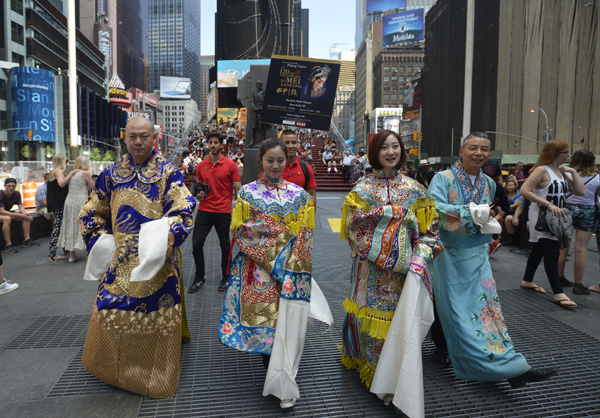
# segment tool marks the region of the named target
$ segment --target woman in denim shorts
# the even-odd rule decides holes
[[[595,204],[596,194],[600,195],[600,176],[597,172],[595,164],[595,157],[593,153],[587,150],[579,150],[574,153],[571,158],[570,167],[574,168],[580,175],[585,184],[586,192],[585,196],[579,196],[572,194],[568,195],[566,202],[566,206],[571,212],[573,226],[576,231],[574,268],[574,281],[573,294],[586,295],[591,293],[582,283],[586,265],[586,256],[589,243],[592,236],[596,230],[597,222],[597,209]],[[559,262],[559,275],[564,278],[567,250],[561,251]]]

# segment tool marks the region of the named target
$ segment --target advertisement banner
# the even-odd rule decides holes
[[[216,114],[217,110],[217,90],[214,86],[209,93],[207,97],[207,111],[206,120],[208,121],[212,119],[213,119]]]
[[[406,82],[404,90],[403,110],[406,113],[416,110],[419,110],[422,104],[421,97],[421,79],[419,78]],[[408,116],[405,118],[409,119],[412,118]]]
[[[236,118],[240,119],[239,118],[241,109],[235,108],[218,108],[217,113],[217,119],[220,123],[221,119],[224,122],[232,121],[231,122]]]
[[[250,60],[221,60],[217,61],[217,87],[219,88],[238,87],[238,81],[242,79],[244,75],[250,71],[250,65],[270,65],[270,59],[252,59]]]
[[[340,61],[334,61],[282,56],[272,56],[265,93],[263,109],[261,113],[261,119],[268,123],[289,125],[304,128],[323,130],[329,130],[330,126],[340,69]]]
[[[397,9],[406,9],[406,0],[367,0],[366,11],[367,13],[371,13]]]
[[[170,77],[162,76],[160,78],[160,98],[167,99],[191,99],[191,78]]]
[[[412,10],[383,16],[383,47],[387,46],[404,44],[418,42],[424,40],[424,8]]]
[[[12,127],[15,131],[15,141],[39,141],[56,142],[55,95],[54,73],[50,71],[33,67],[15,67],[10,70],[11,74]],[[33,137],[28,138],[30,129]]]

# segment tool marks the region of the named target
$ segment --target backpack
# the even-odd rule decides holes
[[[306,162],[302,159],[299,158],[298,161],[299,159],[300,166],[305,178],[305,183],[303,188],[304,188],[306,191],[309,183],[309,173],[308,168]]]

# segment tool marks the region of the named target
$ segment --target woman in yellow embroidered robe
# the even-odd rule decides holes
[[[398,135],[391,131],[385,130],[379,132],[369,145],[369,160],[375,169],[348,194],[343,205],[342,238],[347,238],[353,251],[352,280],[350,292],[343,304],[347,314],[343,330],[343,348],[342,361],[347,368],[359,370],[361,379],[367,387],[371,386],[382,351],[409,271],[416,274],[419,279],[417,284],[426,289],[421,295],[425,295],[429,311],[433,315],[431,296],[431,267],[434,257],[442,248],[439,240],[438,221],[433,200],[426,189],[414,180],[401,174],[397,168],[402,166],[405,158],[404,147]],[[396,147],[396,154],[392,154],[391,147]],[[400,153],[398,158],[391,157]]]
[[[259,179],[242,187],[239,193],[232,217],[233,240],[239,251],[231,261],[228,286],[223,305],[223,311],[219,327],[219,338],[226,346],[249,353],[271,355],[262,395],[274,395],[283,401],[290,400],[284,408],[291,407],[300,394],[295,379],[302,353],[309,316],[322,319],[314,313],[313,296],[323,301],[322,295],[312,276],[312,230],[314,226],[314,210],[312,198],[304,189],[277,176],[269,176],[264,172]],[[284,165],[287,152],[285,145],[279,140],[271,139],[264,142],[260,149],[280,149],[280,157]]]

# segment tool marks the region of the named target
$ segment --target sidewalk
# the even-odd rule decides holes
[[[206,242],[207,283],[197,294],[185,294],[192,341],[183,344],[181,376],[176,398],[166,400],[149,399],[103,384],[83,369],[80,362],[97,283],[82,281],[85,263],[47,262],[49,239],[38,240],[40,247],[19,249],[19,254],[3,254],[6,278],[21,285],[17,291],[0,296],[0,418],[53,417],[259,417],[368,416],[372,417],[401,416],[397,409],[382,402],[363,387],[357,374],[344,368],[340,360],[341,329],[345,317],[342,304],[349,286],[350,249],[330,228],[328,218],[340,218],[344,193],[319,193],[313,256],[313,272],[331,307],[336,323],[329,333],[320,325],[309,332],[298,376],[301,397],[292,411],[282,412],[277,399],[261,397],[265,374],[260,356],[237,352],[222,345],[218,340],[217,327],[222,308],[223,293],[218,292],[220,252],[214,231]],[[507,382],[483,383],[456,380],[452,370],[439,364],[433,344],[426,342],[423,349],[426,416],[431,417],[509,417],[598,416],[600,409],[600,295],[580,296],[569,294],[581,307],[573,311],[564,310],[552,303],[552,296],[518,289],[527,259],[502,247],[491,258],[505,318],[517,350],[525,355],[532,366],[558,365],[560,373],[549,381],[529,385],[526,389],[512,390]],[[599,256],[593,239],[588,252],[588,263],[584,283],[588,285],[600,283]],[[189,286],[194,272],[191,243],[189,238],[184,244],[184,283]],[[550,290],[542,264],[536,277],[536,283]],[[573,278],[572,256],[567,265],[567,277]]]

